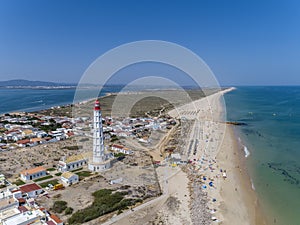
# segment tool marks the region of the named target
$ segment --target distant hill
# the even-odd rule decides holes
[[[16,80],[0,81],[0,87],[65,87],[76,86],[76,84],[66,83],[60,83],[41,81],[32,81],[21,79],[14,79]]]

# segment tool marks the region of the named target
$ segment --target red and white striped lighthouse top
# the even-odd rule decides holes
[[[97,101],[96,99],[95,104],[94,110],[98,110],[97,111],[101,110],[100,105],[100,103],[98,99]]]

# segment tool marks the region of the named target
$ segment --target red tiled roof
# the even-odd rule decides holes
[[[123,149],[125,147],[120,145],[115,144],[113,144],[112,147]]]
[[[18,209],[20,212],[27,212],[29,210],[27,208],[23,206],[19,206]]]
[[[51,213],[50,218],[56,222],[57,223],[62,223],[62,220],[61,222],[60,218],[53,214],[52,215]]]
[[[30,143],[30,140],[28,139],[24,139],[26,140],[21,140],[17,141],[17,144],[25,144]]]
[[[33,168],[26,170],[22,171],[21,174],[25,175],[29,175],[34,174],[40,172],[46,171],[46,169],[44,167],[40,166],[38,167]]]
[[[20,190],[24,193],[28,193],[29,192],[38,190],[42,189],[40,186],[34,183],[30,184],[28,184],[26,185],[20,186]]]
[[[27,201],[23,198],[19,198],[18,200],[20,204],[25,203]]]

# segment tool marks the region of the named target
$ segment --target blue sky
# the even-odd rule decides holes
[[[0,0],[0,80],[23,78],[34,80],[77,82],[90,64],[98,57],[107,51],[122,44],[133,41],[153,39],[174,42],[190,49],[200,56],[211,68],[222,85],[300,85],[300,1],[279,1],[275,0],[255,1],[211,0],[203,1],[106,1],[26,0]]]

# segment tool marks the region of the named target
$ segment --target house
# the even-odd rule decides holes
[[[180,164],[181,159],[181,155],[178,153],[172,153],[171,156],[171,162],[176,164]]]
[[[12,138],[13,141],[18,141],[22,139],[23,138],[21,134],[14,134]]]
[[[47,136],[48,134],[46,132],[42,131],[39,131],[35,133],[38,138],[43,138]]]
[[[2,174],[0,174],[0,186],[5,185],[6,181],[6,179],[4,175]]]
[[[30,140],[28,139],[23,139],[25,140],[21,140],[17,141],[17,145],[20,147],[26,147],[30,142]]]
[[[19,203],[17,199],[13,196],[11,192],[7,191],[2,191],[0,194],[0,212],[6,209],[7,209],[19,206]]]
[[[111,148],[113,151],[121,153],[126,154],[128,155],[133,153],[132,150],[131,150],[128,148],[120,145],[114,144],[113,144]]]
[[[32,130],[28,129],[24,130],[22,132],[23,137],[28,137],[34,135]]]
[[[59,160],[58,166],[58,170],[64,172],[74,170],[82,167],[87,164],[87,158],[85,157],[81,154],[77,155],[73,155],[67,158],[68,159],[64,159],[60,161]]]
[[[48,220],[54,223],[54,225],[63,225],[63,223],[61,219],[55,215],[53,214],[51,214],[49,219],[51,220]],[[52,225],[51,222],[50,225]]]
[[[30,183],[32,184],[27,184],[19,187],[21,192],[23,193],[21,194],[27,194],[29,198],[35,198],[43,192],[43,190],[40,186],[35,183]]]
[[[46,169],[44,167],[40,166],[41,167],[38,167],[22,171],[20,174],[20,178],[24,181],[32,180],[43,177],[47,175]]]
[[[113,144],[111,148],[114,152],[115,151],[119,152],[123,150],[124,146],[115,144]]]
[[[40,144],[42,140],[42,138],[31,138],[30,141],[31,143],[35,143]]]
[[[61,180],[64,184],[68,185],[68,186],[79,182],[79,176],[77,174],[67,171],[69,172],[64,172],[61,176]]]
[[[0,221],[0,224],[7,225],[22,225],[33,224],[37,224],[37,222],[37,221],[41,221],[39,220],[44,217],[44,213],[39,210],[29,210],[25,212],[21,212],[18,208],[13,208],[9,210],[3,212],[4,216],[3,217]],[[41,224],[42,223],[38,223],[39,224]]]

